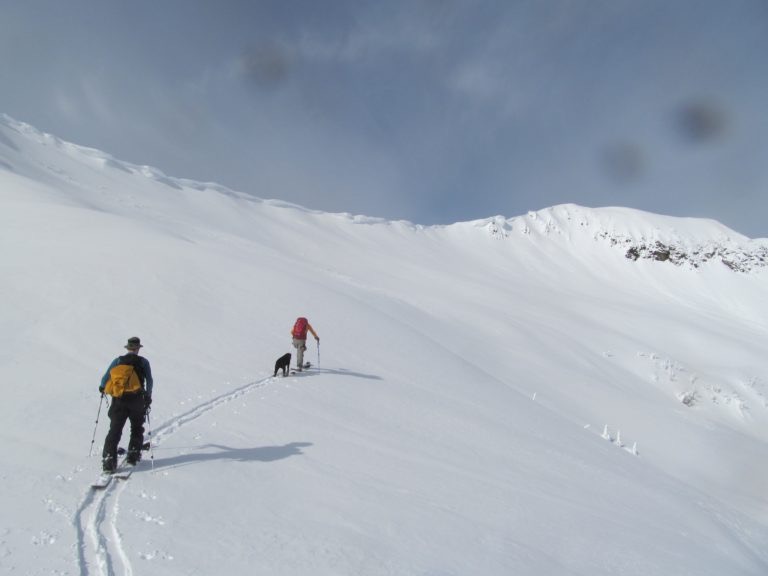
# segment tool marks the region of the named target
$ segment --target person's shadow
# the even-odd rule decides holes
[[[154,467],[159,468],[175,468],[192,464],[220,460],[227,460],[245,462],[271,462],[303,454],[303,449],[314,444],[307,442],[294,442],[281,446],[269,446],[250,448],[234,448],[217,444],[208,444],[197,447],[198,451],[171,457],[154,459]],[[202,452],[208,449],[213,449],[216,451]]]
[[[306,377],[321,374],[327,374],[343,376],[350,376],[364,379],[377,380],[383,380],[380,376],[362,373],[344,369],[333,369],[314,367],[314,366],[303,372],[301,374]]]

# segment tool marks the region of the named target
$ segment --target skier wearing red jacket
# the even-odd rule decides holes
[[[309,322],[306,317],[299,317],[295,322],[294,326],[291,332],[292,338],[292,343],[297,352],[297,371],[302,371],[304,364],[303,356],[306,346],[307,333],[309,330],[319,345],[319,337]]]

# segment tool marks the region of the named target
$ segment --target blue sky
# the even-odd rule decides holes
[[[155,166],[170,175],[215,182],[265,198],[279,198],[319,210],[356,213],[428,224],[455,222],[496,215],[513,216],[567,201],[589,206],[627,206],[666,214],[714,218],[751,237],[768,237],[768,4],[763,0],[532,0],[480,1],[424,0],[376,2],[299,0],[261,1],[135,0],[131,3],[114,1],[5,0],[0,21],[0,111],[72,142],[98,148],[126,161]]]

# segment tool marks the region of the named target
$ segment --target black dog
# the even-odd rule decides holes
[[[273,377],[276,376],[279,370],[282,369],[284,377],[288,375],[288,371],[290,367],[291,359],[291,353],[287,353],[282,356],[278,358],[275,364],[274,373]]]

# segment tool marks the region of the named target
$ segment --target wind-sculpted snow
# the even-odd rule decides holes
[[[572,205],[562,205],[529,214],[523,217],[508,219],[501,217],[476,222],[486,228],[491,237],[499,239],[514,239],[520,236],[538,235],[545,241],[556,241],[565,237],[583,236],[602,242],[624,252],[626,258],[633,261],[646,260],[669,263],[686,268],[697,268],[708,263],[719,263],[736,272],[748,272],[757,271],[768,266],[768,239],[750,240],[712,221],[664,217],[659,217],[659,221],[668,223],[666,228],[659,227],[657,223],[651,223],[654,215],[627,209],[590,209]],[[643,229],[637,223],[647,221]]]

